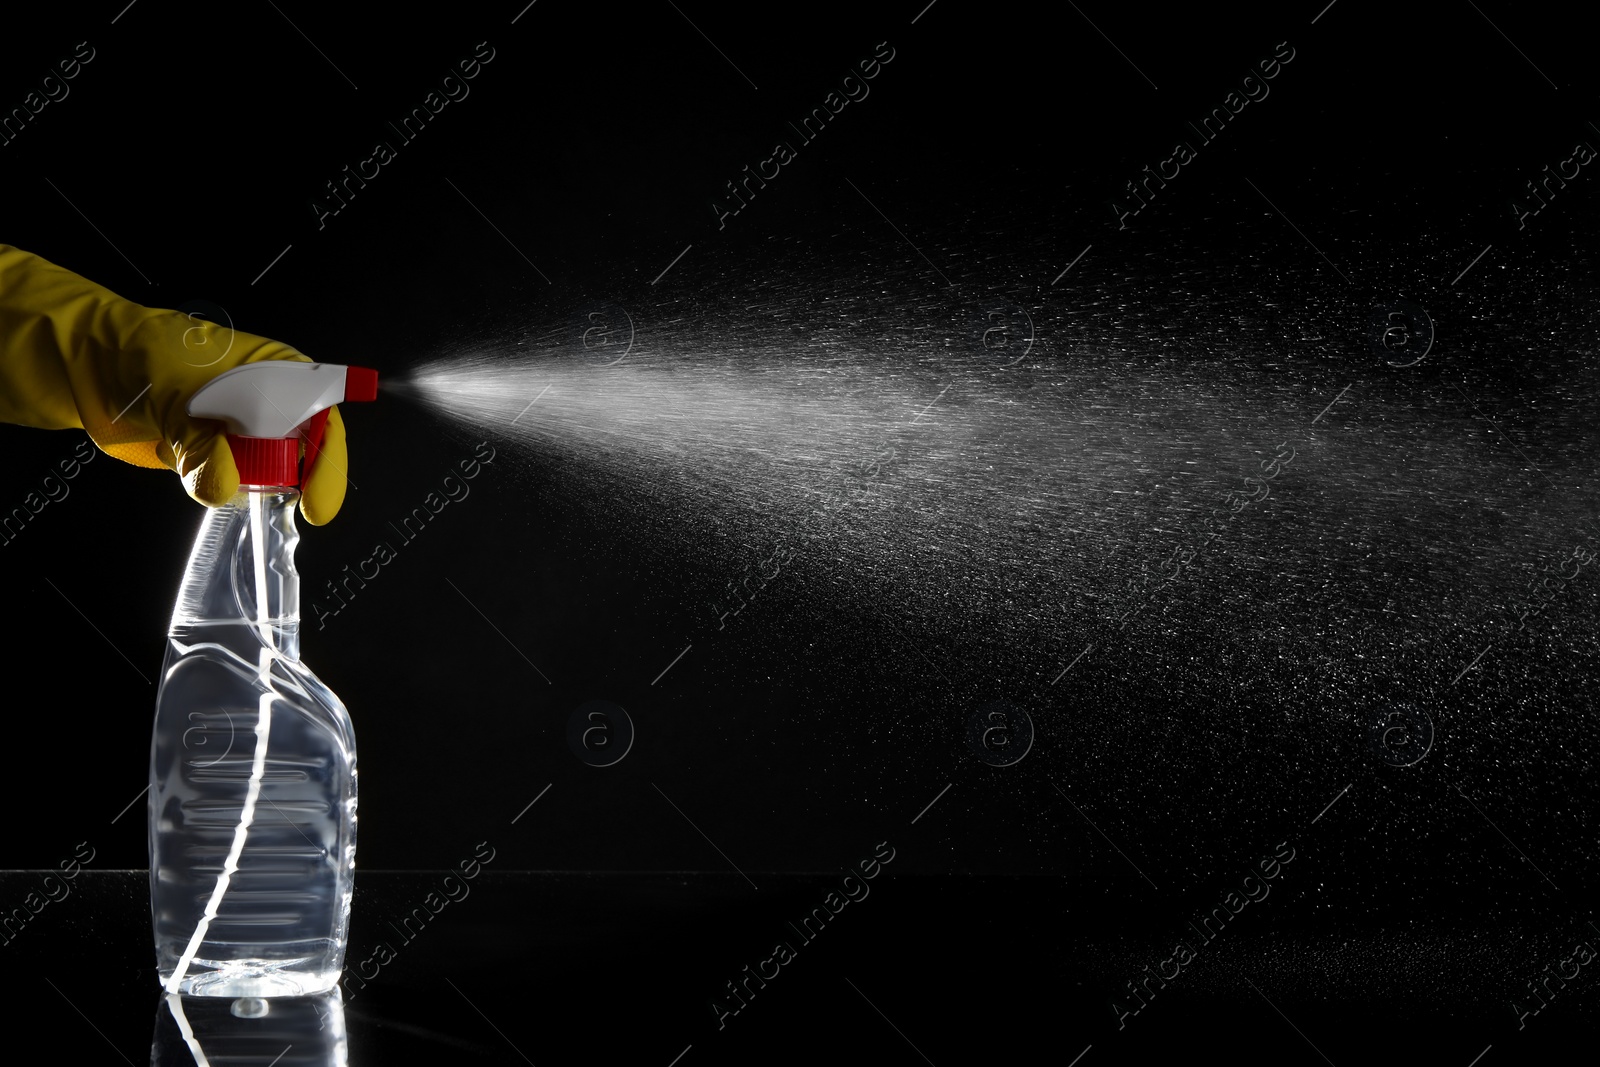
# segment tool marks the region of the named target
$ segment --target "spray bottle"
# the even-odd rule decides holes
[[[355,748],[351,721],[343,704],[299,659],[299,585],[293,559],[301,436],[307,441],[307,463],[317,455],[330,406],[376,398],[377,372],[362,367],[264,360],[226,371],[195,392],[186,409],[191,416],[223,421],[240,477],[240,491],[227,505],[207,511],[196,537],[171,621],[153,732],[148,810],[151,902],[159,978],[167,993],[238,998],[300,996],[332,990],[342,972],[353,883],[356,792]]]

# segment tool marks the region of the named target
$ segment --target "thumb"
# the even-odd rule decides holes
[[[238,491],[239,481],[238,470],[224,435],[219,433],[204,437],[192,445],[175,450],[175,468],[182,478],[186,490],[192,498],[208,507],[219,507],[227,503]]]

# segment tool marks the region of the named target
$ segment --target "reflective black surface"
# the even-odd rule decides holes
[[[1067,1062],[1092,1045],[1083,1063],[1142,1063],[1152,1055],[1265,1056],[1287,1063],[1398,1063],[1467,1063],[1490,1045],[1494,1063],[1541,1062],[1597,1023],[1587,968],[1520,1029],[1509,1005],[1517,978],[1545,956],[1558,965],[1574,940],[1594,939],[1581,926],[1549,935],[1518,927],[1477,928],[1418,921],[1387,929],[1354,921],[1304,929],[1329,863],[1307,849],[1281,868],[1269,894],[1239,911],[1209,942],[1185,926],[1189,915],[1124,894],[1074,895],[1066,879],[901,876],[889,865],[825,922],[796,929],[844,881],[840,873],[813,875],[733,874],[537,874],[484,870],[425,924],[401,925],[449,872],[360,872],[343,1002],[350,1063],[667,1063],[830,1062]],[[37,1035],[85,1062],[143,1062],[154,1034],[163,1065],[195,1062],[153,975],[143,872],[83,872],[69,896],[48,905],[0,952],[13,1041]],[[268,1019],[232,1016],[227,1000],[198,1005],[185,998],[185,1018],[213,1054],[229,1046],[292,1053],[282,1062],[331,1063],[336,1019],[327,1003],[270,1002]],[[1167,934],[1195,949],[1194,959],[1118,1028],[1118,1013],[1137,1004],[1114,990],[1172,954]],[[21,899],[39,876],[25,872],[0,875],[3,899]],[[744,1008],[726,993],[728,982],[748,982]],[[792,949],[785,963],[773,959],[779,941]]]

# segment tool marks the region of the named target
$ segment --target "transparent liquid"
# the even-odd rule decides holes
[[[319,993],[335,987],[343,967],[353,875],[356,795],[355,749],[350,719],[339,699],[299,662],[298,580],[293,567],[295,491],[242,492],[230,505],[208,513],[195,544],[172,621],[153,734],[149,807],[151,902],[159,975],[167,992],[220,997],[283,997]]]

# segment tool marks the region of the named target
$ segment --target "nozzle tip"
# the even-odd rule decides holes
[[[344,401],[375,401],[377,395],[378,375],[375,369],[347,365]]]

